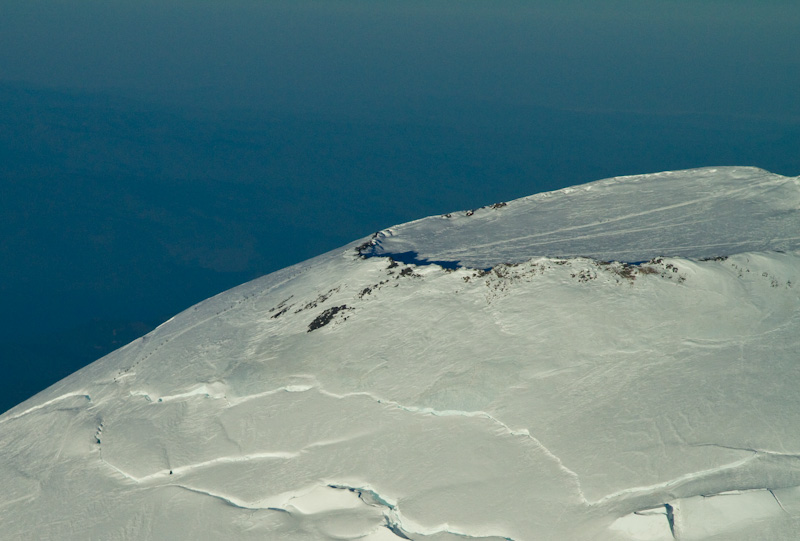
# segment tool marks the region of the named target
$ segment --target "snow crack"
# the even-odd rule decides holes
[[[267,506],[265,507],[249,504],[237,498],[195,488],[180,484],[169,484],[165,485],[159,485],[158,488],[167,487],[174,487],[185,490],[190,492],[207,496],[220,500],[233,507],[246,510],[266,510],[287,513],[289,512],[287,510],[275,507]]]
[[[367,397],[381,404],[395,407],[401,410],[416,414],[438,416],[442,417],[459,416],[464,417],[483,418],[488,420],[502,428],[505,432],[513,436],[523,437],[528,439],[548,457],[554,461],[562,472],[572,479],[582,503],[589,504],[588,500],[582,490],[580,480],[577,473],[565,466],[561,459],[553,453],[536,438],[532,435],[528,429],[513,429],[505,423],[485,411],[437,410],[430,408],[422,408],[414,406],[406,406],[394,401],[386,400],[366,392],[357,392],[338,395],[317,387],[317,391],[324,395],[339,399],[357,396]]]
[[[671,535],[675,538],[676,537],[675,532],[675,510],[673,506],[668,503],[664,504],[666,512],[666,519],[667,519]]]
[[[771,489],[767,489],[770,494],[772,495],[776,502],[784,513],[791,515],[786,509],[778,497],[775,493],[773,489],[769,488]]]
[[[333,489],[347,490],[356,494],[362,502],[370,506],[383,508],[384,517],[386,522],[384,526],[399,538],[409,540],[413,539],[412,535],[425,537],[438,534],[448,534],[469,539],[500,539],[506,541],[515,541],[509,537],[493,535],[485,536],[477,536],[455,530],[446,525],[434,530],[426,531],[417,531],[407,526],[397,505],[368,486],[353,486],[337,483],[332,483],[327,486]]]
[[[711,443],[695,443],[690,445],[694,447],[715,447],[730,450],[750,452],[755,454],[778,457],[784,457],[800,459],[800,453],[788,453],[748,447],[740,447]]]

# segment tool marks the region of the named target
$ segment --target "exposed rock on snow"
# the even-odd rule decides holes
[[[143,338],[107,356],[0,416],[0,539],[211,539],[524,540],[793,539],[800,528],[800,303],[800,181],[751,168],[715,168],[611,179],[459,214],[411,222],[228,291],[188,309]]]

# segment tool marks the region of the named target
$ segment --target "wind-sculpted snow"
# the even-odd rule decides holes
[[[755,251],[775,250],[790,251],[800,247],[800,181],[748,167],[722,167],[613,178],[474,210],[427,218],[381,231],[363,251],[365,255],[391,256],[400,253],[421,261],[442,262],[476,268],[489,268],[499,263],[523,261],[538,256],[563,257],[583,256],[601,260],[636,262],[660,256],[676,256],[699,259]]]
[[[792,539],[800,528],[800,371],[800,253],[785,232],[763,241],[771,251],[733,253],[707,260],[659,256],[635,263],[576,257],[519,257],[459,267],[435,264],[448,261],[414,243],[419,258],[367,257],[365,251],[385,245],[367,239],[216,296],[180,314],[145,337],[101,359],[0,416],[0,539],[232,539],[501,540]],[[773,210],[775,217],[742,214],[742,227],[796,220],[796,182],[749,169],[723,170],[715,191],[710,170],[673,175],[697,175],[704,190]],[[649,189],[652,208],[679,204],[670,191],[646,179],[613,181],[575,189],[567,199],[583,211],[591,207],[583,198],[597,189]],[[464,216],[501,228],[525,200]],[[744,171],[765,181],[731,193],[730,182]],[[394,227],[400,240],[416,225]],[[469,251],[463,239],[452,250]],[[609,233],[624,220],[610,220]]]

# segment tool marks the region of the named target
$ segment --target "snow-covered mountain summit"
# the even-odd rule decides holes
[[[794,539],[800,524],[800,314],[800,181],[749,168],[716,168],[611,179],[448,217],[433,217],[395,227],[209,299],[180,314],[145,337],[109,355],[0,416],[0,539],[515,539]]]
[[[629,262],[644,261],[660,256],[703,258],[728,255],[749,251],[790,250],[800,242],[798,179],[784,177],[751,167],[719,167],[612,178],[469,211],[422,219],[380,232],[375,239],[373,253],[380,255],[415,252],[420,259],[457,262],[475,268],[485,268],[506,262],[520,262],[536,256],[585,257]]]

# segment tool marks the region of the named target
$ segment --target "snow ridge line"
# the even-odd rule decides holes
[[[405,534],[430,535],[447,533],[468,539],[485,539],[498,538],[507,541],[514,541],[511,537],[493,535],[487,536],[475,536],[452,529],[446,524],[438,528],[424,531],[418,531],[407,528],[397,506],[389,501],[371,488],[350,486],[345,484],[327,484],[329,488],[355,492],[364,504],[383,508],[383,513],[386,524],[380,526],[388,529],[398,537],[404,539],[412,539]],[[158,485],[151,488],[159,488],[174,487],[194,493],[211,497],[219,500],[233,507],[253,511],[260,511],[264,510],[292,514],[290,510],[281,507],[269,506],[261,506],[245,502],[238,498],[177,483],[172,483],[163,485]],[[291,506],[291,499],[284,505]],[[367,494],[368,498],[363,497]]]
[[[659,505],[676,498],[713,494],[738,489],[770,488],[764,483],[756,487],[758,483],[744,482],[734,486],[725,485],[725,478],[715,481],[714,477],[721,477],[742,467],[752,465],[757,468],[752,474],[760,478],[757,462],[763,459],[800,459],[800,454],[781,453],[764,449],[743,448],[709,443],[689,444],[696,447],[711,446],[751,453],[748,457],[721,467],[686,474],[664,482],[646,486],[632,487],[609,494],[595,501],[589,501],[582,489],[578,474],[565,466],[562,461],[526,429],[514,429],[486,411],[438,410],[427,407],[408,406],[392,400],[387,400],[368,392],[363,391],[339,394],[328,391],[317,385],[289,385],[263,392],[231,400],[227,399],[224,392],[224,384],[216,383],[201,386],[172,396],[161,397],[163,401],[186,399],[203,396],[226,400],[229,407],[261,397],[284,392],[304,392],[312,390],[338,400],[355,397],[361,397],[414,414],[445,417],[452,416],[483,418],[502,428],[507,434],[528,438],[572,480],[582,503],[591,507],[616,507],[630,512]],[[263,459],[288,459],[295,458],[315,447],[332,444],[337,442],[317,442],[298,451],[258,453],[235,456],[227,456],[175,468],[171,472],[179,474],[221,463],[241,462]],[[109,464],[125,476],[138,483],[168,476],[169,470],[160,471],[138,479]],[[700,490],[698,486],[710,484],[714,485],[721,484],[719,488]],[[140,392],[135,394],[146,395]]]
[[[484,536],[476,536],[453,529],[447,524],[428,530],[411,529],[405,525],[405,521],[396,504],[380,494],[369,486],[353,486],[337,483],[330,483],[326,486],[333,489],[347,490],[357,493],[359,499],[367,505],[384,508],[382,512],[386,521],[385,527],[400,538],[411,539],[404,534],[431,535],[447,533],[468,539],[485,539],[498,538],[507,541],[514,541],[511,537],[494,535]],[[265,510],[292,514],[289,510],[282,507],[268,506],[260,506],[256,503],[248,503],[235,497],[193,487],[179,483],[170,483],[166,484],[153,485],[149,488],[160,488],[173,487],[220,500],[229,505],[241,509],[255,511]],[[154,478],[162,477],[194,469],[215,463],[243,461],[253,458],[258,458],[257,454],[241,457],[226,457],[189,466],[179,467],[166,473],[161,472],[140,478],[136,478],[104,460],[107,465],[125,477],[138,483],[144,482]],[[283,505],[292,505],[290,499]]]
[[[545,455],[556,463],[560,470],[573,480],[577,492],[582,503],[589,505],[590,503],[583,492],[579,477],[574,471],[565,466],[562,461],[526,429],[513,429],[505,423],[485,411],[438,410],[413,406],[407,406],[395,401],[383,399],[373,394],[363,391],[342,394],[338,394],[327,391],[318,385],[288,385],[279,388],[234,399],[229,399],[224,391],[224,384],[204,384],[196,388],[174,395],[161,397],[156,401],[161,402],[199,396],[225,400],[230,407],[258,398],[282,392],[303,392],[314,390],[323,395],[338,399],[343,399],[353,397],[363,397],[368,398],[380,404],[392,406],[404,411],[417,414],[444,417],[457,416],[479,418],[484,418],[499,426],[510,435],[527,438],[533,442]],[[145,391],[134,391],[130,394],[142,396],[153,402],[152,397]],[[147,478],[164,474],[160,472],[159,474],[152,474]],[[210,464],[221,459],[215,459],[206,463]],[[313,444],[310,448],[321,444]]]
[[[320,393],[333,398],[342,399],[354,396],[360,396],[369,398],[380,404],[388,405],[412,413],[443,417],[458,416],[465,417],[484,418],[503,428],[509,435],[528,438],[549,458],[556,462],[560,470],[573,480],[582,503],[590,504],[582,490],[579,475],[564,465],[560,458],[555,455],[526,429],[513,429],[487,412],[481,411],[441,410],[411,406],[406,406],[391,400],[386,400],[367,392],[356,392],[339,395],[332,393],[321,388],[314,388]]]
[[[248,462],[252,460],[267,459],[275,459],[284,460],[299,457],[303,452],[302,450],[297,452],[272,452],[250,453],[239,456],[225,456],[205,461],[177,467],[168,470],[164,470],[139,478],[130,477],[140,483],[145,483],[153,479],[165,477],[171,475],[178,475],[189,472],[194,470],[201,469],[219,464],[226,464],[244,462]]]
[[[33,406],[21,412],[0,419],[0,424],[2,424],[19,418],[44,408],[52,404],[74,397],[84,397],[87,401],[91,401],[90,395],[83,391],[72,392],[64,394],[35,406]]]
[[[624,513],[660,506],[667,501],[698,496],[711,496],[736,491],[766,490],[772,492],[773,489],[800,486],[800,455],[774,452],[712,444],[692,444],[693,447],[711,446],[752,453],[751,455],[739,460],[719,467],[686,474],[662,483],[647,486],[630,488],[610,494],[590,504],[595,507],[608,507],[620,509]],[[775,461],[797,463],[789,469],[795,471],[792,479],[777,486],[770,486]]]
[[[166,395],[158,397],[154,400],[152,395],[146,391],[130,391],[130,396],[140,396],[151,402],[165,403],[193,397],[201,397],[221,400],[225,400],[228,406],[231,407],[259,398],[283,392],[304,392],[316,387],[312,385],[288,385],[267,391],[236,398],[229,398],[224,390],[226,385],[217,383],[208,384],[204,383],[187,391],[171,395]]]
[[[138,484],[145,483],[153,480],[167,478],[173,475],[179,475],[220,464],[226,464],[248,462],[254,460],[272,459],[277,460],[288,460],[299,457],[313,449],[339,443],[347,440],[344,438],[336,440],[330,440],[315,442],[304,447],[298,451],[279,451],[248,453],[241,455],[227,455],[204,461],[160,470],[142,477],[133,476],[105,459],[100,459],[106,464],[128,479]]]
[[[737,468],[753,461],[756,455],[754,455],[718,468],[714,468],[686,474],[662,483],[658,483],[653,485],[627,488],[607,495],[593,502],[589,502],[591,506],[607,506],[617,503],[622,503],[634,499],[645,498],[649,496],[658,497],[662,494],[673,499],[672,489],[680,488],[692,481],[705,479],[713,475]],[[633,510],[637,510],[655,506],[637,505]]]

